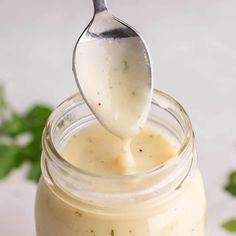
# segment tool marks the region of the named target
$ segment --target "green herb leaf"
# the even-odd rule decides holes
[[[228,192],[232,195],[236,197],[236,171],[234,171],[230,173],[228,180],[228,182],[225,187],[225,190]]]
[[[112,229],[110,234],[111,236],[115,236],[114,230]]]
[[[2,124],[5,120],[6,116],[8,116],[11,112],[11,110],[6,100],[4,89],[2,85],[1,84],[0,82],[0,125],[2,125]],[[0,132],[1,134],[1,130]]]
[[[123,70],[125,73],[128,69],[129,71],[129,65],[127,61],[125,60],[123,60]]]
[[[6,106],[6,102],[5,99],[3,86],[0,84],[0,113],[1,115],[3,108],[4,110]]]
[[[232,171],[229,175],[228,179],[228,183],[226,185],[224,189],[233,196],[236,197],[236,171]],[[223,223],[222,227],[227,230],[227,231],[232,233],[236,233],[236,219],[233,219],[229,220],[224,223]]]
[[[41,174],[40,164],[41,152],[42,151],[41,144],[41,139],[44,127],[50,114],[51,114],[52,110],[49,106],[41,105],[35,105],[30,108],[26,113],[22,115],[12,111],[6,100],[3,90],[0,84],[0,136],[1,136],[10,141],[7,145],[0,141],[0,178],[6,177],[13,169],[19,167],[26,162],[30,163],[30,169],[28,173],[28,179],[32,180],[36,182],[38,181]],[[29,142],[22,145],[19,141],[22,135],[26,134],[33,138]]]
[[[27,157],[25,156],[23,150],[20,148],[19,147],[17,154],[17,156],[15,162],[15,168],[19,168],[26,160],[27,162]]]
[[[232,219],[228,221],[227,221],[222,225],[224,229],[225,229],[229,232],[234,233],[236,233],[236,219]]]
[[[4,133],[6,135],[10,135],[8,136],[14,137],[26,131],[27,130],[27,126],[25,121],[22,117],[17,114],[13,114],[12,118],[8,121],[4,123],[0,129],[1,133]]]
[[[25,116],[26,122],[28,123],[28,127],[33,131],[37,130],[36,131],[40,128],[44,128],[46,122],[48,118],[52,111],[53,110],[49,107],[44,105],[36,105],[32,107],[31,108],[26,114]]]
[[[35,182],[39,182],[38,181],[41,175],[41,171],[40,160],[39,160],[35,162],[34,162],[31,167],[30,171],[28,173],[28,177],[27,175],[28,179],[29,179]]]
[[[17,166],[17,159],[18,149],[17,147],[8,145],[0,144],[0,178],[2,178],[6,177],[9,172]]]

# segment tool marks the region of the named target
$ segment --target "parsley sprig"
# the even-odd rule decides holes
[[[233,196],[236,197],[236,171],[232,171],[234,172],[231,172],[228,178],[228,182],[225,187],[225,191],[226,191]],[[222,224],[223,228],[227,230],[228,232],[232,233],[236,233],[236,216],[235,218],[228,220]]]
[[[46,105],[38,104],[31,107],[25,112],[21,114],[15,111],[9,104],[4,93],[2,85],[0,88],[0,179],[1,179],[7,176],[15,169],[19,167],[26,162],[30,164],[30,168],[27,174],[28,179],[32,180],[37,182],[40,176],[41,172],[40,168],[41,146],[41,140],[43,129],[49,116],[52,111],[51,107]]]

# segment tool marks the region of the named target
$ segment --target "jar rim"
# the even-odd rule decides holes
[[[49,118],[45,128],[43,136],[45,141],[43,141],[43,148],[45,151],[48,148],[44,148],[46,145],[50,150],[50,154],[56,157],[56,159],[59,163],[60,166],[64,166],[69,169],[74,173],[76,173],[93,178],[103,179],[110,180],[125,180],[132,179],[132,180],[137,178],[144,177],[157,174],[164,169],[177,164],[184,155],[187,150],[190,149],[192,150],[192,145],[194,140],[194,136],[190,119],[187,113],[181,104],[173,98],[167,94],[154,88],[153,95],[157,94],[166,99],[172,104],[177,107],[180,112],[186,127],[187,127],[184,140],[181,144],[179,148],[177,153],[170,159],[154,168],[138,173],[116,176],[111,176],[101,175],[87,171],[75,166],[69,162],[64,159],[62,155],[58,151],[54,144],[52,135],[53,131],[52,128],[52,124],[54,119],[58,114],[56,113],[60,112],[65,111],[64,106],[71,101],[77,99],[79,102],[79,106],[85,103],[81,95],[78,92],[65,100],[60,104],[57,107],[52,113]],[[165,104],[158,104],[159,107],[166,109]],[[151,104],[157,105],[153,99]],[[72,109],[71,105],[69,108]]]

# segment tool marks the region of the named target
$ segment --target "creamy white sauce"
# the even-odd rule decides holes
[[[117,212],[115,206],[113,213],[110,208],[106,213],[106,209],[102,210],[98,207],[93,205],[85,205],[81,202],[77,201],[59,189],[55,185],[54,187],[47,185],[43,179],[40,181],[38,191],[36,203],[36,222],[37,236],[114,236],[191,236],[205,236],[206,212],[206,206],[204,190],[201,177],[198,171],[188,185],[181,191],[179,195],[175,196],[169,201],[159,204],[158,200],[144,204],[136,204],[135,207],[130,207],[124,200],[124,207]]]
[[[37,236],[50,236],[54,235],[67,236],[158,236],[205,236],[205,218],[206,206],[204,190],[200,173],[197,169],[181,188],[165,195],[165,199],[154,198],[150,201],[138,202],[134,204],[124,201],[123,206],[105,207],[101,207],[95,204],[84,204],[84,202],[71,196],[54,185],[50,186],[42,179],[39,185],[36,203],[36,216]],[[68,162],[83,170],[105,176],[123,175],[124,166],[120,165],[119,161],[122,154],[123,144],[121,140],[107,131],[98,124],[82,129],[64,145],[61,148],[60,152]],[[133,138],[130,144],[130,148],[135,164],[135,171],[141,173],[144,171],[158,166],[172,158],[175,154],[178,148],[175,144],[170,142],[165,134],[157,133],[153,128],[144,128],[138,135]],[[103,183],[99,182],[93,189],[99,192],[103,187]],[[123,188],[132,188],[132,181],[127,185],[124,184]]]
[[[95,124],[82,129],[64,145],[60,151],[62,156],[70,163],[88,172],[95,173],[100,175],[109,176],[124,175],[134,173],[139,173],[156,167],[165,162],[175,155],[179,147],[172,143],[163,135],[155,131],[155,128],[151,127],[146,127],[131,139],[125,142],[107,131],[100,124]]]
[[[119,39],[108,39],[87,41],[78,44],[75,56],[75,67],[80,87],[90,107],[100,122],[111,132],[117,136],[124,138],[130,137],[136,134],[144,125],[149,111],[152,93],[151,90],[151,80],[150,67],[146,64],[147,60],[142,43],[135,37]]]
[[[76,73],[82,90],[87,102],[99,121],[107,130],[99,125],[91,126],[81,130],[73,137],[59,150],[62,156],[70,163],[83,170],[105,176],[123,175],[143,172],[159,166],[173,157],[179,148],[163,135],[149,128],[143,128],[149,112],[151,98],[150,87],[150,68],[147,66],[142,44],[136,37],[119,40],[97,40],[85,42],[78,45],[75,57]],[[196,170],[193,176],[189,177],[188,182],[161,203],[158,198],[154,198],[144,204],[139,202],[135,207],[124,202],[124,206],[119,208],[109,208],[109,212],[98,206],[85,204],[81,201],[70,196],[54,185],[49,187],[42,178],[39,187],[36,203],[36,216],[37,236],[50,236],[54,235],[69,236],[171,236],[205,236],[205,215],[206,207],[204,190],[200,173]],[[95,188],[98,192],[103,187],[98,184]]]

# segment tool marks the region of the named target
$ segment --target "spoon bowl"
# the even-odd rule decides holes
[[[108,12],[105,0],[93,0],[94,6],[94,16],[79,38],[75,46],[73,56],[73,71],[80,91],[85,101],[101,124],[111,132],[120,137],[129,137],[137,133],[144,124],[148,115],[152,94],[152,75],[150,58],[147,49],[143,40],[134,29],[112,15]]]

